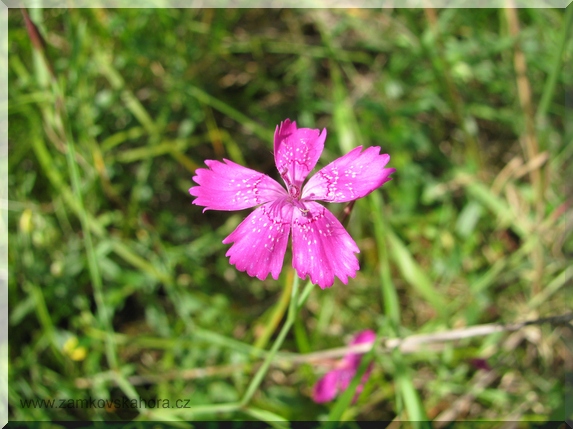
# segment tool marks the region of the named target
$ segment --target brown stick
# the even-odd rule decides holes
[[[525,128],[525,132],[522,138],[523,143],[522,147],[527,161],[530,161],[537,157],[539,150],[539,146],[536,134],[535,125],[535,121],[531,97],[531,87],[527,75],[527,67],[525,57],[517,41],[514,48],[514,67],[516,75],[517,90],[521,107],[524,114]],[[543,216],[544,207],[543,204],[543,184],[542,180],[541,167],[530,170],[530,178],[535,194],[537,222],[540,222]],[[544,266],[542,248],[537,245],[532,254],[532,260],[535,271],[535,276],[532,287],[534,296],[540,292]],[[505,11],[507,21],[510,35],[516,39],[519,35],[520,31],[518,18],[514,3],[514,0],[507,0],[508,4]]]
[[[425,349],[441,349],[442,343],[492,334],[498,332],[508,332],[517,331],[529,325],[551,324],[556,325],[568,325],[573,319],[573,313],[509,324],[493,323],[474,326],[429,334],[417,334],[402,338],[394,338],[383,340],[378,353],[387,353],[396,348],[405,354],[413,353]],[[181,379],[187,380],[204,378],[219,375],[230,375],[235,372],[240,371],[248,364],[223,365],[201,368],[196,368],[160,374],[139,375],[128,377],[128,381],[133,385],[151,384],[166,380]],[[366,343],[350,346],[337,348],[311,353],[304,354],[284,353],[277,355],[275,366],[309,363],[339,358],[352,353],[366,353],[372,348],[372,343]],[[106,379],[114,383],[113,372],[106,372],[87,378],[79,378],[75,381],[77,388],[88,388],[92,386],[95,379]]]

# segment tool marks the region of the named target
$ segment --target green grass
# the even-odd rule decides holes
[[[334,364],[328,359],[301,362],[300,354],[342,347],[358,330],[373,329],[383,339],[433,333],[492,322],[509,323],[570,312],[573,245],[571,215],[572,128],[567,128],[568,109],[563,94],[572,92],[571,6],[566,11],[547,9],[518,10],[519,33],[515,34],[511,14],[496,9],[472,10],[321,10],[31,9],[29,13],[46,42],[45,50],[33,47],[21,10],[9,10],[9,286],[10,322],[9,415],[12,420],[148,420],[235,419],[260,420],[282,428],[291,420],[507,420],[563,419],[565,371],[570,371],[572,329],[548,323],[407,351],[367,353],[361,372],[372,361],[373,373],[355,403],[351,390],[331,404],[319,405],[311,400],[312,386]],[[278,178],[271,149],[274,127],[287,117],[304,126],[329,130],[320,167],[359,145],[380,145],[397,170],[392,181],[354,205],[347,228],[359,246],[360,272],[345,286],[337,281],[331,289],[319,289],[289,308],[292,278],[290,249],[279,281],[252,279],[229,264],[222,241],[248,213],[206,212],[191,204],[192,176],[205,159],[228,159]],[[23,408],[21,400],[84,398],[187,401],[190,408]],[[518,86],[517,58],[522,54],[527,68],[520,82],[530,88],[529,106]],[[486,359],[492,371],[478,371],[471,360]],[[271,368],[256,375],[266,357]],[[344,205],[329,207],[340,216]]]

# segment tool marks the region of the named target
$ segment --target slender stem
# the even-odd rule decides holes
[[[254,345],[257,349],[265,349],[274,332],[276,331],[288,308],[292,293],[292,288],[294,271],[290,269],[285,282],[285,286],[283,289],[279,300],[274,307],[270,316],[265,313],[260,320],[265,320],[265,326],[262,333],[255,342]]]
[[[299,300],[297,302],[296,298],[298,294],[298,286],[299,280],[296,274],[294,278],[290,304],[287,318],[272,347],[261,366],[251,381],[241,401],[241,408],[248,404],[257,389],[260,385],[270,366],[279,348],[280,348],[292,326],[299,310],[305,302],[314,286],[309,280],[303,291]]]
[[[288,314],[288,318],[292,318],[294,323],[294,318],[296,317],[296,313],[299,307],[297,301],[299,286],[299,279],[298,275],[295,274],[293,277],[293,282],[291,290],[291,297],[289,305]]]
[[[313,289],[313,283],[309,281],[305,287],[298,301],[297,306],[298,306],[297,310],[300,310],[305,303]]]

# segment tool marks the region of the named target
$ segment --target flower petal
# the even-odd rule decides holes
[[[326,373],[315,385],[313,391],[313,398],[314,402],[319,403],[323,403],[331,401],[335,398],[339,391],[339,370],[334,370]]]
[[[356,367],[344,367],[330,371],[323,376],[315,385],[313,391],[313,400],[318,403],[322,403],[331,401],[339,394],[341,394],[347,390],[352,380],[356,374],[360,361]],[[368,380],[371,374],[373,367],[372,363],[371,363],[361,378],[360,382],[355,391],[353,402],[354,404],[360,395],[364,388],[364,385]]]
[[[375,341],[376,337],[376,333],[372,330],[365,330],[360,332],[355,335],[350,343],[350,345],[354,345],[366,343],[372,343]]]
[[[264,280],[270,272],[273,278],[277,280],[282,268],[290,230],[293,207],[284,197],[261,206],[255,210],[227,237],[223,240],[224,244],[234,243],[225,255],[231,258],[229,262],[239,270],[245,272],[249,275]]]
[[[338,203],[351,201],[365,196],[391,179],[390,174],[394,172],[395,168],[382,168],[390,161],[390,156],[386,154],[380,155],[380,147],[370,147],[361,152],[363,147],[359,146],[347,154],[335,160],[320,170],[309,179],[302,192],[302,199],[319,200]]]
[[[350,343],[352,345],[367,343],[373,343],[376,338],[376,333],[372,330],[364,330],[355,335]],[[356,369],[359,367],[363,354],[362,353],[350,353],[343,358],[345,366]]]
[[[278,182],[266,175],[224,159],[224,163],[213,160],[206,160],[205,164],[210,168],[200,168],[195,171],[196,175],[192,178],[198,185],[189,190],[190,194],[197,197],[192,203],[206,208],[202,211],[209,210],[239,210],[252,207],[281,197],[286,194],[285,190]]]
[[[294,208],[292,221],[293,233],[293,266],[301,279],[305,279],[308,274],[312,282],[324,289],[333,285],[335,275],[346,285],[348,276],[353,277],[359,268],[359,262],[353,253],[359,253],[358,247],[344,228],[332,213],[324,207],[317,203],[310,201],[302,204],[304,208]]]
[[[315,166],[324,148],[324,144],[326,137],[326,128],[319,134],[319,129],[297,128],[296,123],[286,119],[276,128],[274,138],[274,153],[276,166],[286,184],[289,191],[290,186],[296,187],[299,191],[302,184],[310,172]],[[292,194],[296,197],[300,196]]]
[[[353,378],[354,378],[362,360],[362,355],[354,354],[344,356],[343,363],[343,368],[338,370],[339,372],[338,378],[339,382],[340,392],[344,392],[349,386]],[[360,382],[355,391],[355,394],[353,398],[353,403],[355,403],[363,390],[364,384],[368,381],[373,369],[373,361],[368,366],[365,372],[361,378]],[[349,356],[354,356],[354,361],[348,360]]]

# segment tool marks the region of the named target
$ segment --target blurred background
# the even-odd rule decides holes
[[[436,10],[432,9],[236,9],[83,9],[9,10],[9,342],[9,415],[12,420],[255,419],[324,420],[334,416],[344,420],[379,420],[438,419],[437,428],[452,420],[537,421],[564,420],[566,374],[572,375],[571,325],[535,324],[516,331],[436,343],[405,352],[377,352],[372,373],[359,398],[341,411],[331,404],[315,404],[311,398],[314,383],[337,363],[334,359],[307,361],[298,355],[344,346],[359,330],[372,329],[389,338],[435,333],[495,322],[507,323],[563,315],[572,309],[572,157],[571,98],[573,80],[570,6],[567,10],[543,9]],[[186,399],[192,407],[239,401],[284,319],[292,273],[290,248],[279,281],[254,279],[230,266],[221,242],[249,212],[202,212],[188,192],[195,171],[207,159],[229,159],[279,179],[272,152],[274,126],[288,117],[302,127],[327,128],[328,135],[319,168],[359,145],[382,147],[396,171],[391,182],[354,205],[347,228],[358,245],[361,270],[346,286],[337,280],[332,288],[313,290],[281,352],[250,403],[261,412],[198,413],[192,409],[128,409],[113,406],[64,409],[30,405],[27,400],[101,398]],[[328,208],[340,217],[345,205],[332,205]]]

